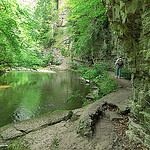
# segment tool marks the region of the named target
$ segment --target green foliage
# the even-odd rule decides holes
[[[14,59],[20,52],[19,48],[21,47],[20,43],[19,34],[20,30],[19,32],[16,16],[14,10],[14,8],[15,6],[7,1],[1,1],[0,4],[1,7],[0,12],[1,13],[0,18],[0,55],[1,59],[0,63],[1,65],[1,69],[8,63],[10,64]]]
[[[36,38],[37,34],[34,29],[35,24],[35,20],[31,19],[31,15],[28,9],[25,8],[23,9],[17,4],[15,0],[6,0],[8,1],[1,0],[0,3],[0,14],[1,12],[0,19],[0,58],[1,56],[0,65],[0,70],[5,70],[3,69],[11,68],[17,66],[26,66],[34,64],[41,63],[41,59],[39,57],[39,51],[36,44]]]
[[[122,68],[121,71],[121,76],[126,79],[129,80],[131,80],[131,73],[128,69],[124,68]],[[114,71],[116,74],[117,69],[115,69]]]
[[[99,89],[100,95],[104,96],[112,92],[113,91],[115,91],[117,86],[116,82],[111,78],[108,72],[104,72],[100,78],[98,83],[98,87]]]
[[[75,64],[72,62],[69,63],[69,68],[75,70],[77,70],[79,68],[77,64]]]
[[[60,50],[62,55],[67,57],[68,56],[68,52],[65,48],[61,48]]]
[[[126,79],[131,80],[131,72],[127,69],[123,68],[121,71],[122,76]]]
[[[106,71],[108,67],[108,64],[102,63],[99,64],[94,64],[94,65],[90,67],[80,66],[76,67],[79,69],[77,69],[80,73],[82,77],[93,82],[97,85],[99,93],[99,94],[98,98],[95,99],[98,99],[116,90],[117,86],[116,82],[112,79],[107,71]],[[86,101],[85,104],[87,103]]]
[[[76,91],[64,101],[66,102],[64,103],[70,103],[78,98],[83,98],[83,102],[85,99],[79,92],[80,91]]]
[[[97,82],[97,79],[99,82],[99,77],[100,79],[103,73],[107,68],[108,64],[102,63],[98,64],[95,64],[91,66],[91,69],[87,68],[83,67],[85,66],[80,66],[78,69],[78,71],[80,71],[85,79],[92,80],[95,82]]]
[[[74,41],[73,46],[72,45],[73,52],[72,54],[78,53],[79,56],[81,52],[83,52],[88,54],[92,54],[93,51],[96,51],[95,42],[98,39],[100,32],[103,28],[105,24],[106,20],[105,8],[101,2],[97,0],[87,1],[89,0],[79,0],[81,1],[75,0],[68,0],[67,3],[68,4],[67,7],[69,7],[68,16],[67,33],[65,34],[69,34],[71,38],[72,41]]]
[[[51,146],[52,150],[55,149],[59,148],[59,141],[57,137],[57,134],[52,140],[52,145]]]
[[[20,145],[19,142],[23,140],[22,139],[25,137],[17,137],[19,138],[15,140],[9,145],[8,145],[7,149],[10,150],[29,150],[29,148],[25,147]]]
[[[53,57],[52,54],[47,55],[49,56],[43,58],[44,65],[48,65],[49,62],[52,62]]]
[[[57,10],[57,2],[54,0],[40,0],[37,2],[37,6],[36,9],[34,13],[34,19],[37,20],[38,24],[36,27],[38,31],[39,35],[38,33],[38,39],[40,44],[44,45],[45,48],[50,47],[52,46],[55,41],[54,34],[56,30],[56,26],[54,25],[57,23],[55,23],[58,17]]]
[[[58,66],[62,64],[57,61],[52,63],[54,65],[58,65]]]

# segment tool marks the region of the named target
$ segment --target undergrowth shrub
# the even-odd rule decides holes
[[[80,74],[86,79],[91,80],[95,80],[96,79],[103,74],[103,72],[107,70],[107,64],[103,63],[99,63],[101,64],[95,64],[93,65],[89,68],[82,65],[83,66],[78,66],[78,69],[77,70],[82,73]]]
[[[79,93],[81,91],[77,90],[79,91],[73,91],[75,92],[64,101],[66,103],[70,103],[78,98],[82,98],[83,103],[85,100],[83,96]]]
[[[79,69],[78,68],[77,64],[75,64],[72,62],[70,63],[69,64],[69,68],[75,70]]]
[[[99,80],[98,85],[99,90],[101,95],[104,96],[110,93],[111,93],[111,92],[116,90],[117,85],[114,79],[111,78],[108,72],[104,72],[102,76],[101,75],[101,80]]]
[[[122,76],[126,79],[131,80],[131,72],[127,69],[123,68],[121,72]]]
[[[126,79],[129,80],[131,80],[131,73],[128,69],[124,68],[122,68],[121,72],[121,76]],[[114,70],[115,74],[116,74],[117,69]]]
[[[101,98],[106,95],[116,90],[117,89],[117,85],[114,79],[112,79],[107,71],[108,65],[109,64],[101,63],[99,64],[95,64],[90,67],[86,67],[82,65],[83,66],[72,65],[74,66],[71,68],[75,68],[79,73],[80,71],[80,77],[81,75],[84,79],[89,80],[95,83],[97,86],[99,94],[98,97],[95,98],[96,100]],[[84,106],[85,104],[87,102],[84,102]]]

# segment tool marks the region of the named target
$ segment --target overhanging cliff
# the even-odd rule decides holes
[[[128,60],[132,73],[133,96],[132,108],[131,108],[133,113],[137,120],[141,123],[145,130],[149,133],[150,129],[150,4],[149,0],[142,0],[144,1],[138,0],[103,0],[104,5],[105,5],[110,24],[113,31],[118,40],[119,41],[123,51],[127,56]],[[149,136],[145,136],[145,143],[148,143]]]

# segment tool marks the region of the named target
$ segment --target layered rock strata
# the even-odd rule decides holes
[[[113,32],[117,38],[122,48],[124,53],[126,54],[128,58],[128,62],[130,66],[132,74],[133,99],[132,104],[132,111],[136,118],[142,125],[143,129],[148,133],[145,137],[145,139],[144,143],[146,144],[150,138],[148,135],[150,131],[150,4],[149,0],[142,0],[144,1],[138,0],[103,0],[104,5],[105,5],[110,24],[113,31]]]

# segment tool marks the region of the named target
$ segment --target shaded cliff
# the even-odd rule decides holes
[[[144,143],[147,144],[150,142],[149,140],[150,138],[148,135],[150,130],[150,5],[149,0],[142,0],[144,1],[138,0],[103,0],[104,5],[105,5],[110,24],[113,32],[115,37],[117,37],[118,41],[116,44],[117,47],[119,41],[119,44],[122,48],[123,52],[127,55],[128,61],[129,64],[131,69],[132,75],[133,98],[132,101],[132,112],[140,123],[145,131],[140,130],[140,134],[144,136],[145,138]],[[144,133],[148,133],[147,135]]]
[[[113,62],[115,55],[119,55],[121,54],[126,57],[132,73],[132,89],[133,93],[132,104],[132,112],[136,118],[136,119],[142,126],[142,130],[140,130],[142,136],[144,135],[145,139],[143,142],[147,145],[150,141],[149,142],[150,136],[149,138],[150,126],[150,20],[150,5],[149,0],[103,0],[108,18],[108,26],[102,31],[98,34],[97,39],[94,44],[94,49],[96,49],[93,54],[88,55],[80,53],[80,57],[73,57],[77,62],[82,61],[88,63],[92,63],[90,62],[96,63],[100,61],[104,61],[110,59],[110,62]],[[61,51],[71,51],[73,41],[69,40],[71,36],[66,36],[62,34],[62,30],[66,30],[66,22],[65,18],[67,11],[65,10],[59,14],[60,18],[58,29],[59,34],[58,35],[58,39],[53,48],[57,50],[58,49]],[[60,0],[58,6],[60,7],[64,1]],[[109,57],[105,57],[106,55],[102,52],[107,52],[109,55]],[[144,130],[144,132],[141,131]]]

